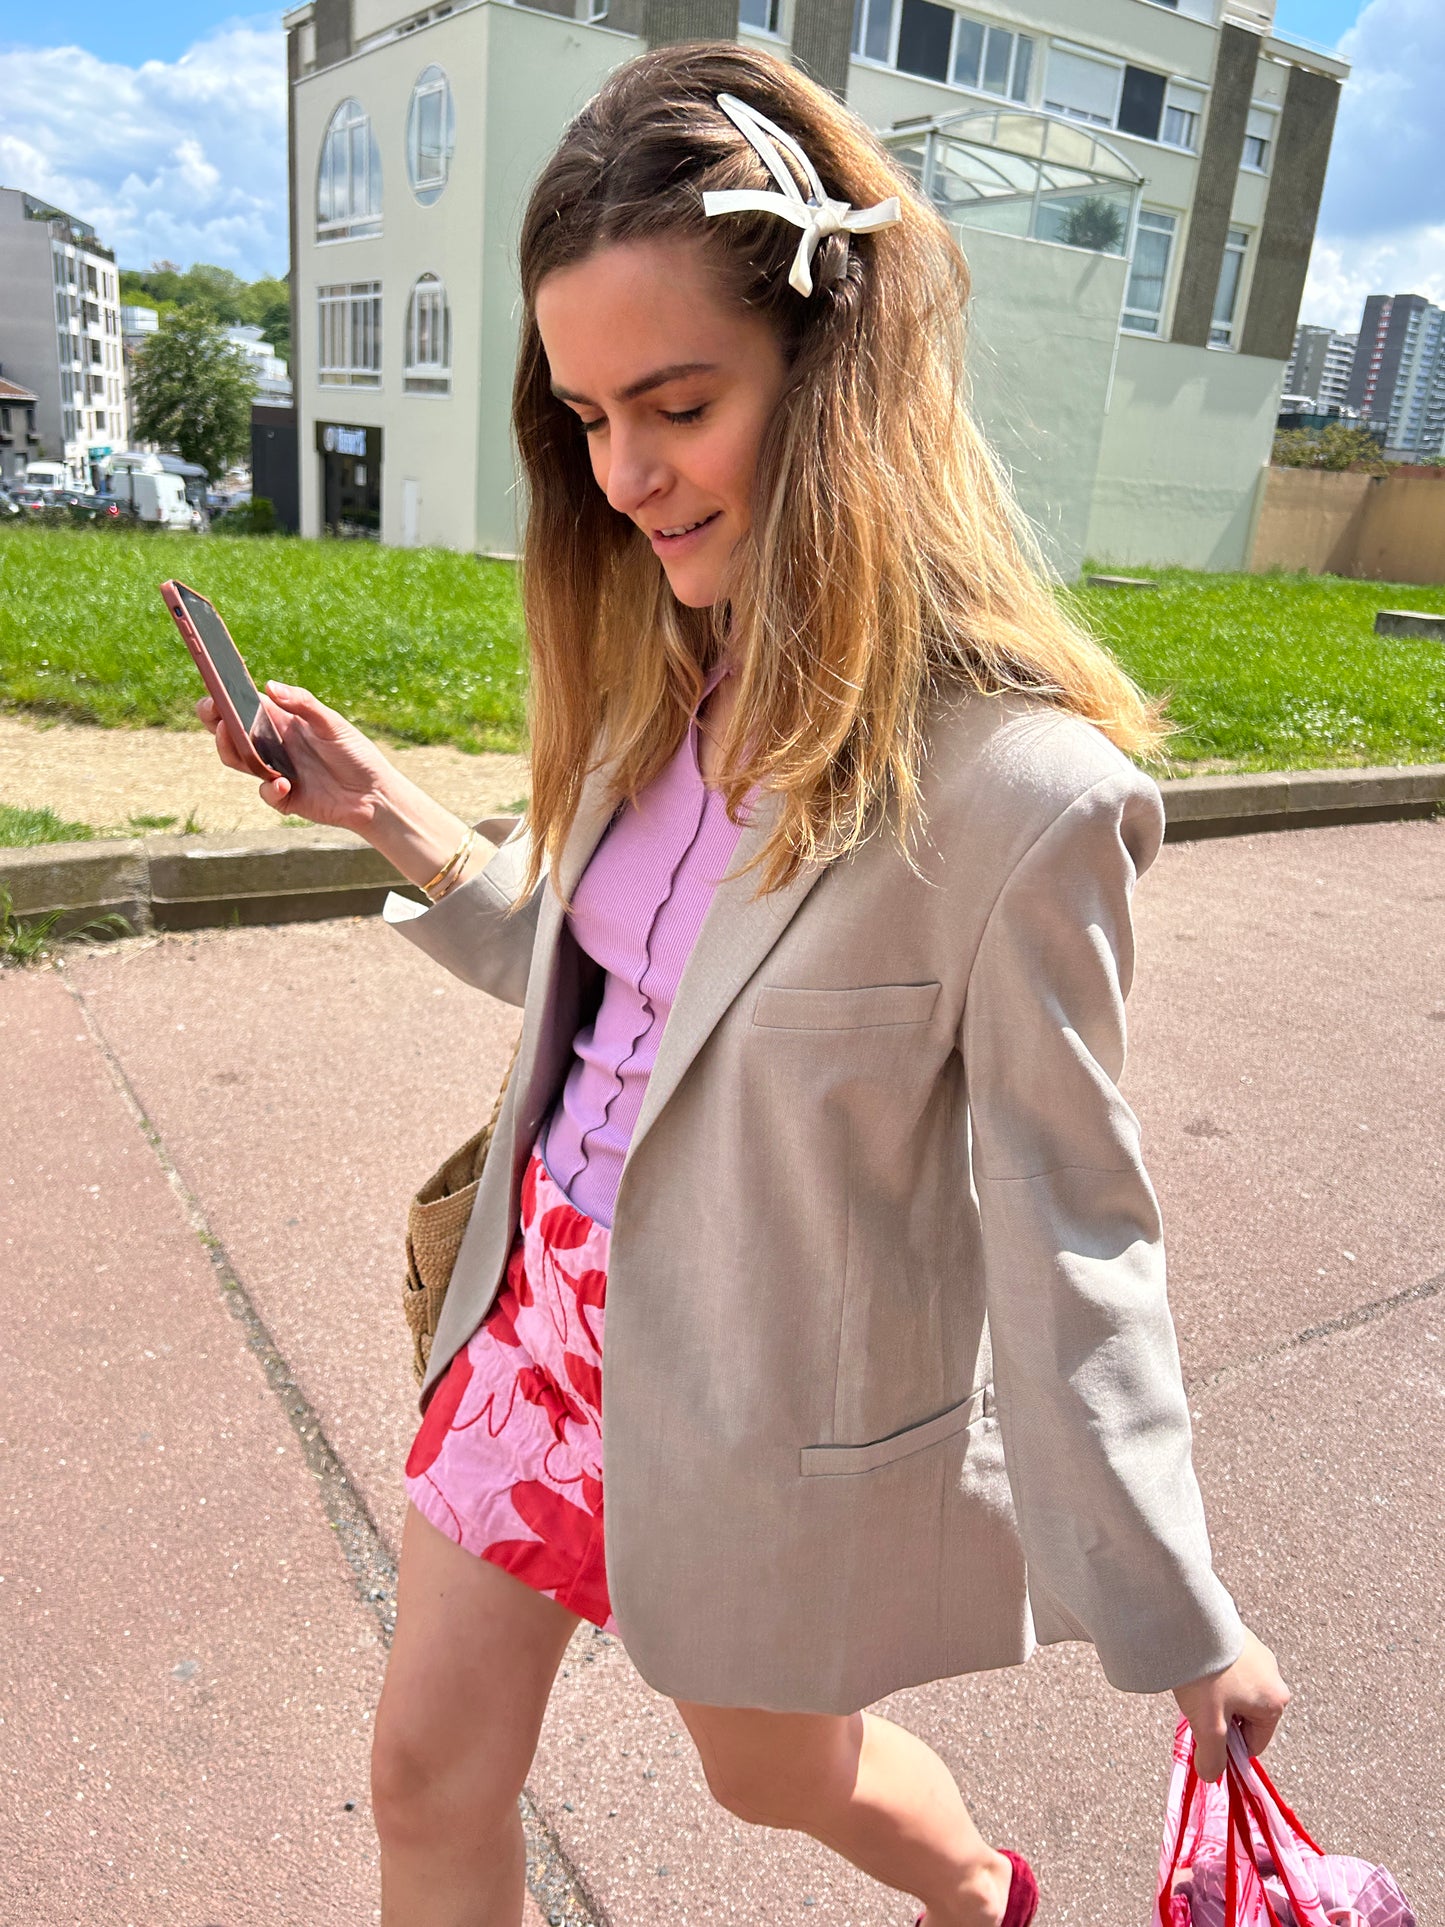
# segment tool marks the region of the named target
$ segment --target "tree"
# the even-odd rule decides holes
[[[202,466],[211,480],[217,480],[232,463],[248,455],[254,380],[246,354],[227,341],[220,327],[202,310],[193,306],[169,313],[139,351],[131,377],[134,434],[140,439],[175,448],[184,459]]]
[[[1390,466],[1383,461],[1379,441],[1369,431],[1345,422],[1330,422],[1319,431],[1301,429],[1281,431],[1276,434],[1272,459],[1273,465],[1343,471],[1357,465],[1372,473],[1385,474]]]
[[[1120,209],[1101,195],[1087,196],[1069,205],[1065,213],[1059,238],[1065,244],[1102,252],[1120,252],[1125,232],[1125,219]]]

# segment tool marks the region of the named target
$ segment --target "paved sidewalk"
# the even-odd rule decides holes
[[[72,957],[62,970],[1,972],[0,1252],[11,1308],[0,1461],[0,1918],[10,1927],[184,1927],[351,1923],[378,1917],[365,1760],[389,1634],[403,1457],[417,1418],[396,1292],[407,1194],[490,1103],[517,1014],[465,989],[373,920],[151,939]],[[1270,1766],[1316,1837],[1392,1865],[1426,1926],[1445,1917],[1445,1636],[1438,1605],[1445,1539],[1438,1489],[1445,1437],[1445,823],[1424,820],[1168,845],[1138,892],[1139,962],[1126,1081],[1166,1220],[1171,1284],[1218,1562],[1252,1624],[1276,1647],[1296,1697]],[[901,1927],[914,1910],[805,1839],[748,1828],[714,1807],[674,1709],[639,1680],[620,1645],[582,1627],[557,1683],[530,1784],[535,1881],[568,1927],[716,1922]],[[1035,1858],[1048,1900],[1039,1927],[1144,1927],[1162,1817],[1171,1704],[1109,1691],[1088,1649],[1065,1646],[1018,1670],[899,1693],[884,1709],[929,1738],[959,1776],[987,1833]]]

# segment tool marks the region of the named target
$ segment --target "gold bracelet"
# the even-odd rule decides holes
[[[421,886],[425,894],[434,902],[439,901],[458,880],[475,843],[476,833],[474,829],[469,829],[457,849],[431,880]]]

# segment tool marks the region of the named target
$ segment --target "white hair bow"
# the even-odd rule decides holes
[[[852,209],[851,204],[827,197],[815,168],[798,142],[787,132],[730,93],[720,93],[716,101],[757,152],[783,192],[744,189],[703,192],[705,217],[732,211],[752,210],[776,213],[802,229],[788,282],[803,297],[813,293],[812,260],[820,239],[836,232],[867,232],[901,222],[900,202],[896,195],[868,209]],[[810,199],[805,201],[792,174],[773,142],[780,142],[795,159],[810,185]]]

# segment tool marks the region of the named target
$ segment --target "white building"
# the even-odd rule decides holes
[[[977,410],[1061,570],[1072,575],[1082,558],[1242,567],[1294,331],[1345,63],[1272,34],[1272,5],[1223,0],[1009,0],[979,8],[921,0],[741,0],[678,0],[555,0],[547,7],[474,0],[418,7],[401,0],[311,0],[284,16],[289,43],[294,380],[299,414],[301,529],[358,528],[390,540],[512,553],[519,543],[508,407],[516,338],[515,234],[527,188],[569,119],[617,65],[663,40],[737,37],[795,59],[879,131],[955,225],[973,272],[972,352]]]
[[[91,487],[92,469],[114,450],[128,446],[128,405],[122,355],[118,284],[113,253],[97,240],[93,227],[23,191],[0,187],[0,355],[8,377],[34,391],[37,442],[30,447],[30,459],[64,462],[76,486]]]
[[[1296,329],[1293,352],[1284,376],[1286,395],[1308,401],[1317,412],[1343,413],[1359,338],[1357,334],[1350,334],[1310,325],[1302,325]]]
[[[251,364],[256,385],[254,398],[263,405],[286,407],[292,404],[292,389],[287,362],[277,356],[271,344],[265,340],[262,328],[251,323],[226,327],[226,337],[229,343],[244,353]]]

